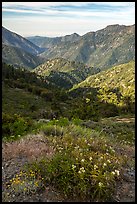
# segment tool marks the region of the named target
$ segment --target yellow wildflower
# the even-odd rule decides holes
[[[37,186],[38,186],[38,182],[35,182],[34,185]]]

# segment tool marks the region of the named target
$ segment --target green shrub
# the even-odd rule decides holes
[[[78,137],[82,138],[80,137],[84,136],[83,137],[91,136],[92,132],[92,130],[90,129],[88,129],[84,127],[82,127],[78,125],[70,124],[66,129],[66,133],[72,135],[72,136],[77,138]]]
[[[52,136],[50,135],[55,136],[59,136],[63,135],[63,128],[59,126],[55,125],[50,125],[52,124],[45,125],[45,123],[42,127],[41,125],[40,131],[41,129],[46,136]]]
[[[21,136],[27,133],[31,128],[33,124],[31,120],[26,119],[17,114],[10,115],[8,114],[3,113],[2,116],[2,136],[3,138],[12,139],[16,139]]]
[[[33,170],[37,169],[46,183],[50,183],[58,189],[63,192],[65,196],[73,199],[78,198],[82,201],[88,200],[95,201],[108,201],[111,197],[114,191],[116,179],[120,179],[121,167],[125,162],[122,156],[117,156],[112,146],[103,138],[96,138],[88,137],[86,138],[83,136],[79,138],[75,138],[71,135],[66,134],[62,137],[50,137],[50,141],[54,148],[55,149],[55,153],[51,159],[44,158],[40,161],[34,162],[36,163],[28,167]]]
[[[77,118],[72,118],[71,122],[75,125],[80,125],[82,121],[81,119]]]
[[[69,122],[68,118],[62,117],[58,119],[59,120],[54,119],[48,123],[52,125],[57,125],[63,127],[68,126],[70,122]]]

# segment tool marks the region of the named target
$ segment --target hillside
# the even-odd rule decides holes
[[[45,100],[45,103],[41,104],[41,102],[40,101],[42,111],[45,116],[40,115],[42,116],[40,117],[49,117],[49,115],[52,115],[52,112],[59,112],[60,110],[61,109],[56,106],[57,102],[59,107],[61,102],[62,102],[62,98],[67,99],[67,97],[66,93],[62,90],[58,89],[56,86],[46,79],[46,80],[42,77],[38,76],[33,72],[28,71],[30,70],[23,69],[21,68],[17,69],[12,65],[7,65],[6,63],[2,63],[2,80],[3,92],[3,96],[6,96],[6,102],[3,103],[4,110],[8,113],[12,112],[12,108],[14,112],[19,111],[20,112],[22,108],[20,107],[17,111],[17,106],[16,102],[12,104],[15,107],[10,106],[10,110],[9,111],[9,106],[7,107],[11,102],[12,101],[12,97],[10,97],[10,92],[12,92],[14,96],[13,99],[14,101],[16,97],[19,102],[20,101],[22,97],[21,92],[26,92],[26,95],[28,95],[28,98],[30,93],[30,98],[32,98],[32,94],[34,98],[37,98],[37,102],[41,100],[41,98]],[[32,99],[28,104],[28,100],[27,98],[26,101],[23,99],[24,104],[24,108],[27,103],[30,109],[30,110],[26,112],[27,107],[23,109],[25,113],[25,116],[27,113],[27,116],[31,117],[31,113],[32,111],[32,116],[35,111],[35,103]],[[39,118],[39,114],[36,110],[36,116],[34,116]],[[49,105],[50,109],[46,108],[45,104]],[[19,88],[19,91],[17,95],[17,97],[16,94]],[[30,107],[32,106],[32,110]],[[4,93],[6,92],[7,94]]]
[[[28,69],[32,69],[39,65],[40,64],[44,62],[44,59],[38,56],[36,56],[30,53],[25,51],[22,49],[15,47],[3,44],[2,45],[2,61],[8,64],[11,64],[17,67],[22,67]]]
[[[125,64],[118,65],[111,68],[109,70],[103,71],[95,75],[89,77],[85,80],[77,85],[74,86],[74,89],[81,88],[89,88],[87,87],[99,88],[109,90],[114,89],[115,91],[119,90],[123,95],[124,96],[128,96],[132,97],[133,102],[135,99],[135,62],[133,61],[130,62]]]
[[[28,69],[32,69],[44,62],[44,59],[41,57],[37,56],[37,55],[45,50],[45,49],[39,47],[34,44],[21,36],[6,29],[7,28],[2,27],[2,61],[6,63],[11,64],[17,67],[23,67]]]
[[[3,44],[15,47],[17,47],[26,51],[32,54],[36,54],[35,55],[43,51],[44,50],[40,48],[31,42],[19,35],[15,33],[10,31],[7,29],[3,27],[2,28],[2,42]]]
[[[44,63],[40,65],[33,70],[34,72],[40,75],[50,75],[48,74],[52,71],[69,72],[76,69],[82,70],[83,69],[86,67],[83,63],[78,63],[74,61],[66,60],[68,59],[58,58],[53,58],[55,59],[50,59],[48,60]]]
[[[82,36],[78,36],[77,40],[74,41],[76,42],[71,41],[67,41],[56,44],[53,47],[52,43],[48,48],[48,51],[46,51],[40,54],[42,56],[47,59],[61,57],[74,61],[82,62],[90,66],[101,68],[102,70],[111,67],[112,65],[116,65],[120,64],[125,63],[135,58],[135,25],[129,26],[120,25],[116,24],[117,25],[111,25],[106,27],[106,28],[99,30],[95,32],[89,32]]]
[[[68,60],[66,59],[60,58],[56,58],[54,59],[50,59],[48,60],[44,63],[35,68],[35,69],[31,71],[34,72],[40,76],[46,77],[45,78],[49,81],[53,83],[53,84],[62,88],[71,88],[73,85],[82,81],[88,76],[95,73],[99,72],[99,69],[93,68],[87,66],[82,63]]]
[[[135,109],[135,63],[136,62],[132,61],[128,63],[115,66],[107,70],[91,76],[79,84],[74,86],[70,91],[70,95],[74,98],[74,101],[78,101],[78,97],[79,98],[79,102],[80,103],[76,102],[78,107],[79,105],[83,111],[83,118],[91,115],[95,116],[100,115],[112,116],[124,112],[130,112],[134,113]],[[82,110],[81,112],[81,117],[82,115]],[[83,110],[82,108],[83,105]]]

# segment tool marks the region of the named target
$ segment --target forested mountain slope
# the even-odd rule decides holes
[[[2,61],[8,64],[11,64],[15,66],[16,67],[20,67],[28,69],[32,69],[34,68],[40,64],[44,62],[44,59],[40,57],[30,53],[24,50],[17,47],[10,46],[8,45],[2,44]]]
[[[73,85],[82,81],[88,76],[92,74],[94,74],[100,71],[101,70],[91,67],[89,67],[85,65],[82,63],[61,58],[56,58],[54,59],[50,59],[48,60],[44,63],[40,65],[33,70],[32,71],[39,75],[44,77],[53,83],[53,84],[62,88],[71,88]]]
[[[85,80],[72,88],[69,93],[73,97],[75,101],[79,101],[79,106],[81,107],[81,111],[83,106],[85,110],[85,114],[83,117],[90,115],[94,112],[94,116],[100,115],[108,115],[108,116],[122,113],[123,111],[126,112],[130,112],[134,113],[135,109],[135,63],[136,62],[132,61],[131,62],[112,67],[112,68],[89,77]],[[87,108],[85,109],[85,107],[89,107]],[[84,109],[83,111],[84,114]]]
[[[78,37],[78,38],[75,42],[73,41],[67,41],[59,43],[54,45],[50,45],[46,51],[40,54],[42,56],[47,59],[59,57],[61,57],[74,61],[82,62],[91,66],[101,68],[102,70],[110,67],[113,65],[117,65],[123,63],[125,63],[131,60],[135,59],[135,25],[129,26],[120,25],[116,24],[117,25],[110,25],[103,29],[99,30],[95,32],[89,32],[82,36]]]

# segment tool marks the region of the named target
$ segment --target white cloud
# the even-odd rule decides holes
[[[21,6],[25,6],[33,8],[47,7],[58,6],[64,6],[62,5],[67,6],[65,5],[72,6],[81,6],[91,4],[91,2],[2,2],[2,6],[4,7],[8,7]]]
[[[39,14],[41,14],[39,13],[43,14],[43,11],[27,10],[15,9],[7,8],[3,8],[3,11],[10,12],[23,13],[32,13],[37,14],[35,13]]]
[[[25,36],[33,35],[54,36],[58,36],[70,34],[76,32],[82,35],[90,31],[95,31],[103,28],[108,25],[117,24],[130,25],[135,23],[135,6],[134,2],[2,2],[2,7],[3,14],[2,19],[2,23],[6,28],[19,34]],[[113,10],[102,10],[98,6],[99,10],[94,10],[92,11],[87,7],[85,11],[82,6],[85,5],[93,5],[91,4],[110,6],[112,6]],[[55,6],[62,6],[60,5],[77,6],[81,6],[81,8],[77,10],[77,9],[70,10],[64,11],[59,10],[59,8],[55,8]],[[15,12],[18,14],[24,14],[22,15],[13,15],[10,12],[10,17],[4,13],[4,11],[11,12]],[[119,9],[115,8],[119,5]],[[33,15],[28,16],[29,13]],[[51,7],[54,6],[54,9]],[[25,7],[27,8],[25,11]]]
[[[53,15],[70,15],[78,16],[87,17],[94,16],[101,17],[105,17],[109,16],[110,18],[110,13],[112,14],[113,12],[113,19],[115,16],[119,16],[122,14],[120,13],[127,14],[124,16],[127,16],[132,13],[134,16],[135,10],[135,2],[2,2],[2,7],[3,5],[2,11],[21,13],[41,14],[46,15],[46,14]],[[55,8],[55,6],[60,6],[64,5],[71,6],[94,5],[92,4],[98,5],[98,11],[96,9],[96,13],[93,9],[92,13],[91,10],[89,12],[88,6],[85,11],[81,6],[81,11],[78,11],[76,8],[75,11],[68,10],[70,11],[65,11],[57,10],[60,8]],[[100,7],[101,5],[110,6],[114,8],[114,10],[104,10],[100,10]],[[120,6],[118,11],[115,11],[115,6]],[[21,9],[21,6],[23,6],[23,9]],[[54,6],[54,9],[51,7]],[[123,12],[123,8],[124,6],[124,10]]]
[[[135,2],[2,2],[2,6],[29,6],[35,8],[33,7],[38,7],[36,8],[43,6],[41,7],[46,6],[60,6],[64,5],[73,6],[87,5],[91,4],[90,5],[94,4],[99,5],[114,6],[135,6]]]
[[[110,13],[112,14],[113,12],[113,18],[116,18],[122,16],[120,15],[125,15],[125,17],[128,16],[129,18],[131,13],[133,18],[134,12],[134,8],[127,8],[124,12],[123,9],[119,10],[120,11],[115,11],[115,9],[111,11],[108,10],[108,12],[101,10],[103,11],[91,11],[93,12],[86,10],[88,11],[83,12],[82,10],[80,11],[62,11],[49,9],[49,8],[45,10],[29,10],[15,9],[7,8],[3,8],[3,11],[13,12],[22,13],[29,13],[40,14],[47,15],[45,14],[52,15],[58,15],[56,14],[65,15],[61,17],[64,17],[66,15],[70,15],[70,18],[72,14],[72,16],[85,17],[89,17],[93,16],[98,17],[110,17]]]
[[[114,6],[122,6],[123,7],[128,6],[126,7],[131,6],[135,6],[135,2],[91,2],[91,4],[94,3],[92,4],[101,5],[112,6],[116,7]]]

